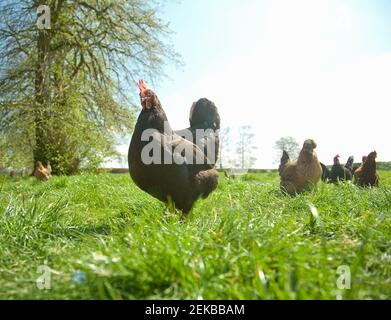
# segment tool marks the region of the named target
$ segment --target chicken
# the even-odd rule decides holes
[[[321,161],[320,164],[322,168],[322,175],[321,177],[322,181],[327,182],[329,181],[331,177],[331,173],[329,168],[324,164]]]
[[[362,161],[360,165],[354,165],[353,168],[353,175],[354,173],[359,167],[363,165],[367,158],[367,156],[365,155],[363,156],[362,157]]]
[[[352,156],[350,156],[347,161],[345,165],[345,169],[346,167],[350,172],[353,177],[354,169],[353,171],[354,157]]]
[[[131,177],[137,186],[144,191],[163,202],[168,203],[172,209],[173,205],[187,215],[192,208],[195,201],[201,197],[206,198],[218,185],[218,173],[204,155],[203,151],[191,142],[174,133],[158,98],[154,92],[148,89],[144,82],[140,80],[139,85],[142,110],[138,118],[131,140],[128,153],[129,168]]]
[[[364,162],[363,163],[354,173],[354,183],[359,186],[363,187],[368,186],[378,186],[379,182],[379,176],[376,170],[376,159],[377,155],[376,151],[373,151],[366,157]]]
[[[36,166],[34,171],[34,175],[38,180],[45,181],[49,180],[49,179],[51,176],[47,169],[47,168],[44,167],[40,161],[37,161]]]
[[[316,154],[314,150],[317,146],[314,140],[309,139],[304,142],[303,147],[299,155],[298,159],[293,161],[289,159],[289,155],[284,151],[279,168],[279,172],[281,179],[280,185],[282,190],[291,195],[301,192],[317,184],[322,175],[322,168],[319,162]]]
[[[217,108],[213,102],[205,98],[202,98],[192,104],[189,117],[190,127],[185,129],[175,131],[175,133],[192,142],[197,145],[200,149],[204,151],[204,155],[209,159],[210,163],[216,164],[219,150],[219,141],[220,117]]]
[[[338,183],[339,181],[352,180],[352,174],[350,170],[345,167],[341,165],[339,160],[340,156],[336,155],[333,159],[334,163],[330,171],[330,182],[334,183]]]

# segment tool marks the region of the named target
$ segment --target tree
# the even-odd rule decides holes
[[[84,165],[96,165],[108,157],[116,154],[115,136],[124,132],[131,132],[135,120],[132,99],[127,86],[142,77],[154,82],[164,75],[162,69],[166,61],[177,61],[177,56],[165,42],[170,33],[167,24],[158,17],[158,2],[138,0],[21,0],[17,1],[3,0],[0,5],[0,131],[1,135],[23,137],[24,145],[29,147],[24,156],[31,161],[51,161],[56,172],[71,173]],[[37,29],[37,7],[47,4],[50,8],[50,29]]]
[[[29,146],[25,144],[25,142],[23,138],[16,136],[12,138],[4,135],[0,135],[0,169],[5,168],[22,169],[28,166],[28,163],[23,155],[29,148]]]
[[[254,165],[257,158],[253,154],[257,148],[254,144],[253,140],[255,136],[250,125],[240,126],[238,133],[237,148],[236,150],[238,155],[237,164],[242,169],[246,169],[250,168]]]
[[[219,150],[218,167],[223,170],[223,164],[230,161],[228,156],[230,149],[230,145],[231,139],[230,132],[231,128],[230,127],[226,127],[219,131]]]
[[[274,149],[278,150],[278,154],[276,160],[277,163],[279,163],[283,151],[285,150],[289,155],[291,159],[295,159],[298,157],[300,150],[300,146],[298,142],[292,137],[290,136],[286,136],[288,137],[282,137],[278,140],[275,143]]]

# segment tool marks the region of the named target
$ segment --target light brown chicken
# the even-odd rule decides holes
[[[317,146],[314,140],[309,139],[304,142],[303,147],[299,155],[298,159],[293,161],[289,159],[289,155],[284,150],[279,168],[279,172],[281,179],[280,186],[282,191],[292,195],[304,191],[317,184],[321,178],[322,174],[322,168],[314,150]]]
[[[40,161],[37,161],[34,173],[34,175],[38,180],[45,181],[49,180],[49,179],[51,176],[48,170],[44,167]]]

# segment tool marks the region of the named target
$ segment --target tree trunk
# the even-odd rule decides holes
[[[51,20],[50,27],[52,29],[37,29],[38,33],[37,46],[37,60],[35,80],[35,108],[34,112],[35,132],[35,146],[33,152],[34,162],[39,161],[46,163],[53,160],[49,158],[52,156],[50,148],[49,140],[51,137],[51,128],[48,121],[50,117],[49,106],[51,102],[50,93],[50,62],[50,45],[53,34],[53,28],[55,25],[64,3],[64,0],[58,0],[51,3],[50,20]],[[36,6],[43,5],[47,5],[49,1],[41,0],[37,0]],[[56,173],[56,169],[52,171]]]
[[[35,146],[33,154],[34,154],[34,161],[40,161],[46,163],[48,159],[46,144],[46,130],[45,126],[47,103],[48,105],[50,96],[48,78],[49,66],[49,51],[50,39],[49,30],[39,30],[37,47],[38,57],[36,69],[35,84],[35,109],[34,113],[35,131]]]

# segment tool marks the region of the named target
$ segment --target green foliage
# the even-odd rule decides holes
[[[391,170],[391,162],[377,162],[377,169],[382,170]]]
[[[7,135],[0,135],[0,169],[3,168],[23,169],[24,168],[32,167],[33,164],[31,160],[32,156],[31,148],[28,143],[28,140],[25,140],[26,137],[22,135],[13,135],[15,136]]]
[[[391,277],[391,232],[391,171],[380,171],[382,187],[364,189],[358,188],[349,183],[334,185],[320,183],[316,190],[294,197],[285,196],[279,191],[278,174],[274,172],[251,173],[235,180],[227,180],[222,176],[217,190],[207,199],[198,202],[187,220],[179,221],[180,214],[170,214],[161,203],[140,190],[132,183],[128,175],[86,174],[69,177],[55,177],[46,183],[39,182],[32,178],[13,180],[0,177],[0,298],[7,299],[25,298],[44,299],[131,299],[139,298],[194,299],[334,299],[338,296],[344,299],[390,299]],[[51,290],[40,290],[36,288],[37,268],[46,261],[52,271]],[[349,265],[352,277],[350,290],[337,289],[337,268],[342,265]],[[316,207],[318,214],[311,213],[309,203]]]
[[[60,0],[36,1],[32,0],[4,1],[0,5],[0,133],[8,142],[17,136],[17,143],[2,143],[5,150],[0,161],[10,163],[13,167],[16,157],[26,163],[32,163],[32,159],[44,162],[51,160],[54,173],[74,173],[81,167],[95,167],[106,158],[116,155],[115,141],[118,135],[132,132],[135,118],[133,98],[128,87],[140,77],[156,80],[163,76],[162,67],[168,61],[176,61],[176,55],[167,42],[170,31],[165,22],[158,17],[159,3],[154,1],[124,0],[83,1],[79,0],[64,1]],[[38,30],[36,24],[36,10],[39,4],[49,5],[51,12],[51,30]]]

